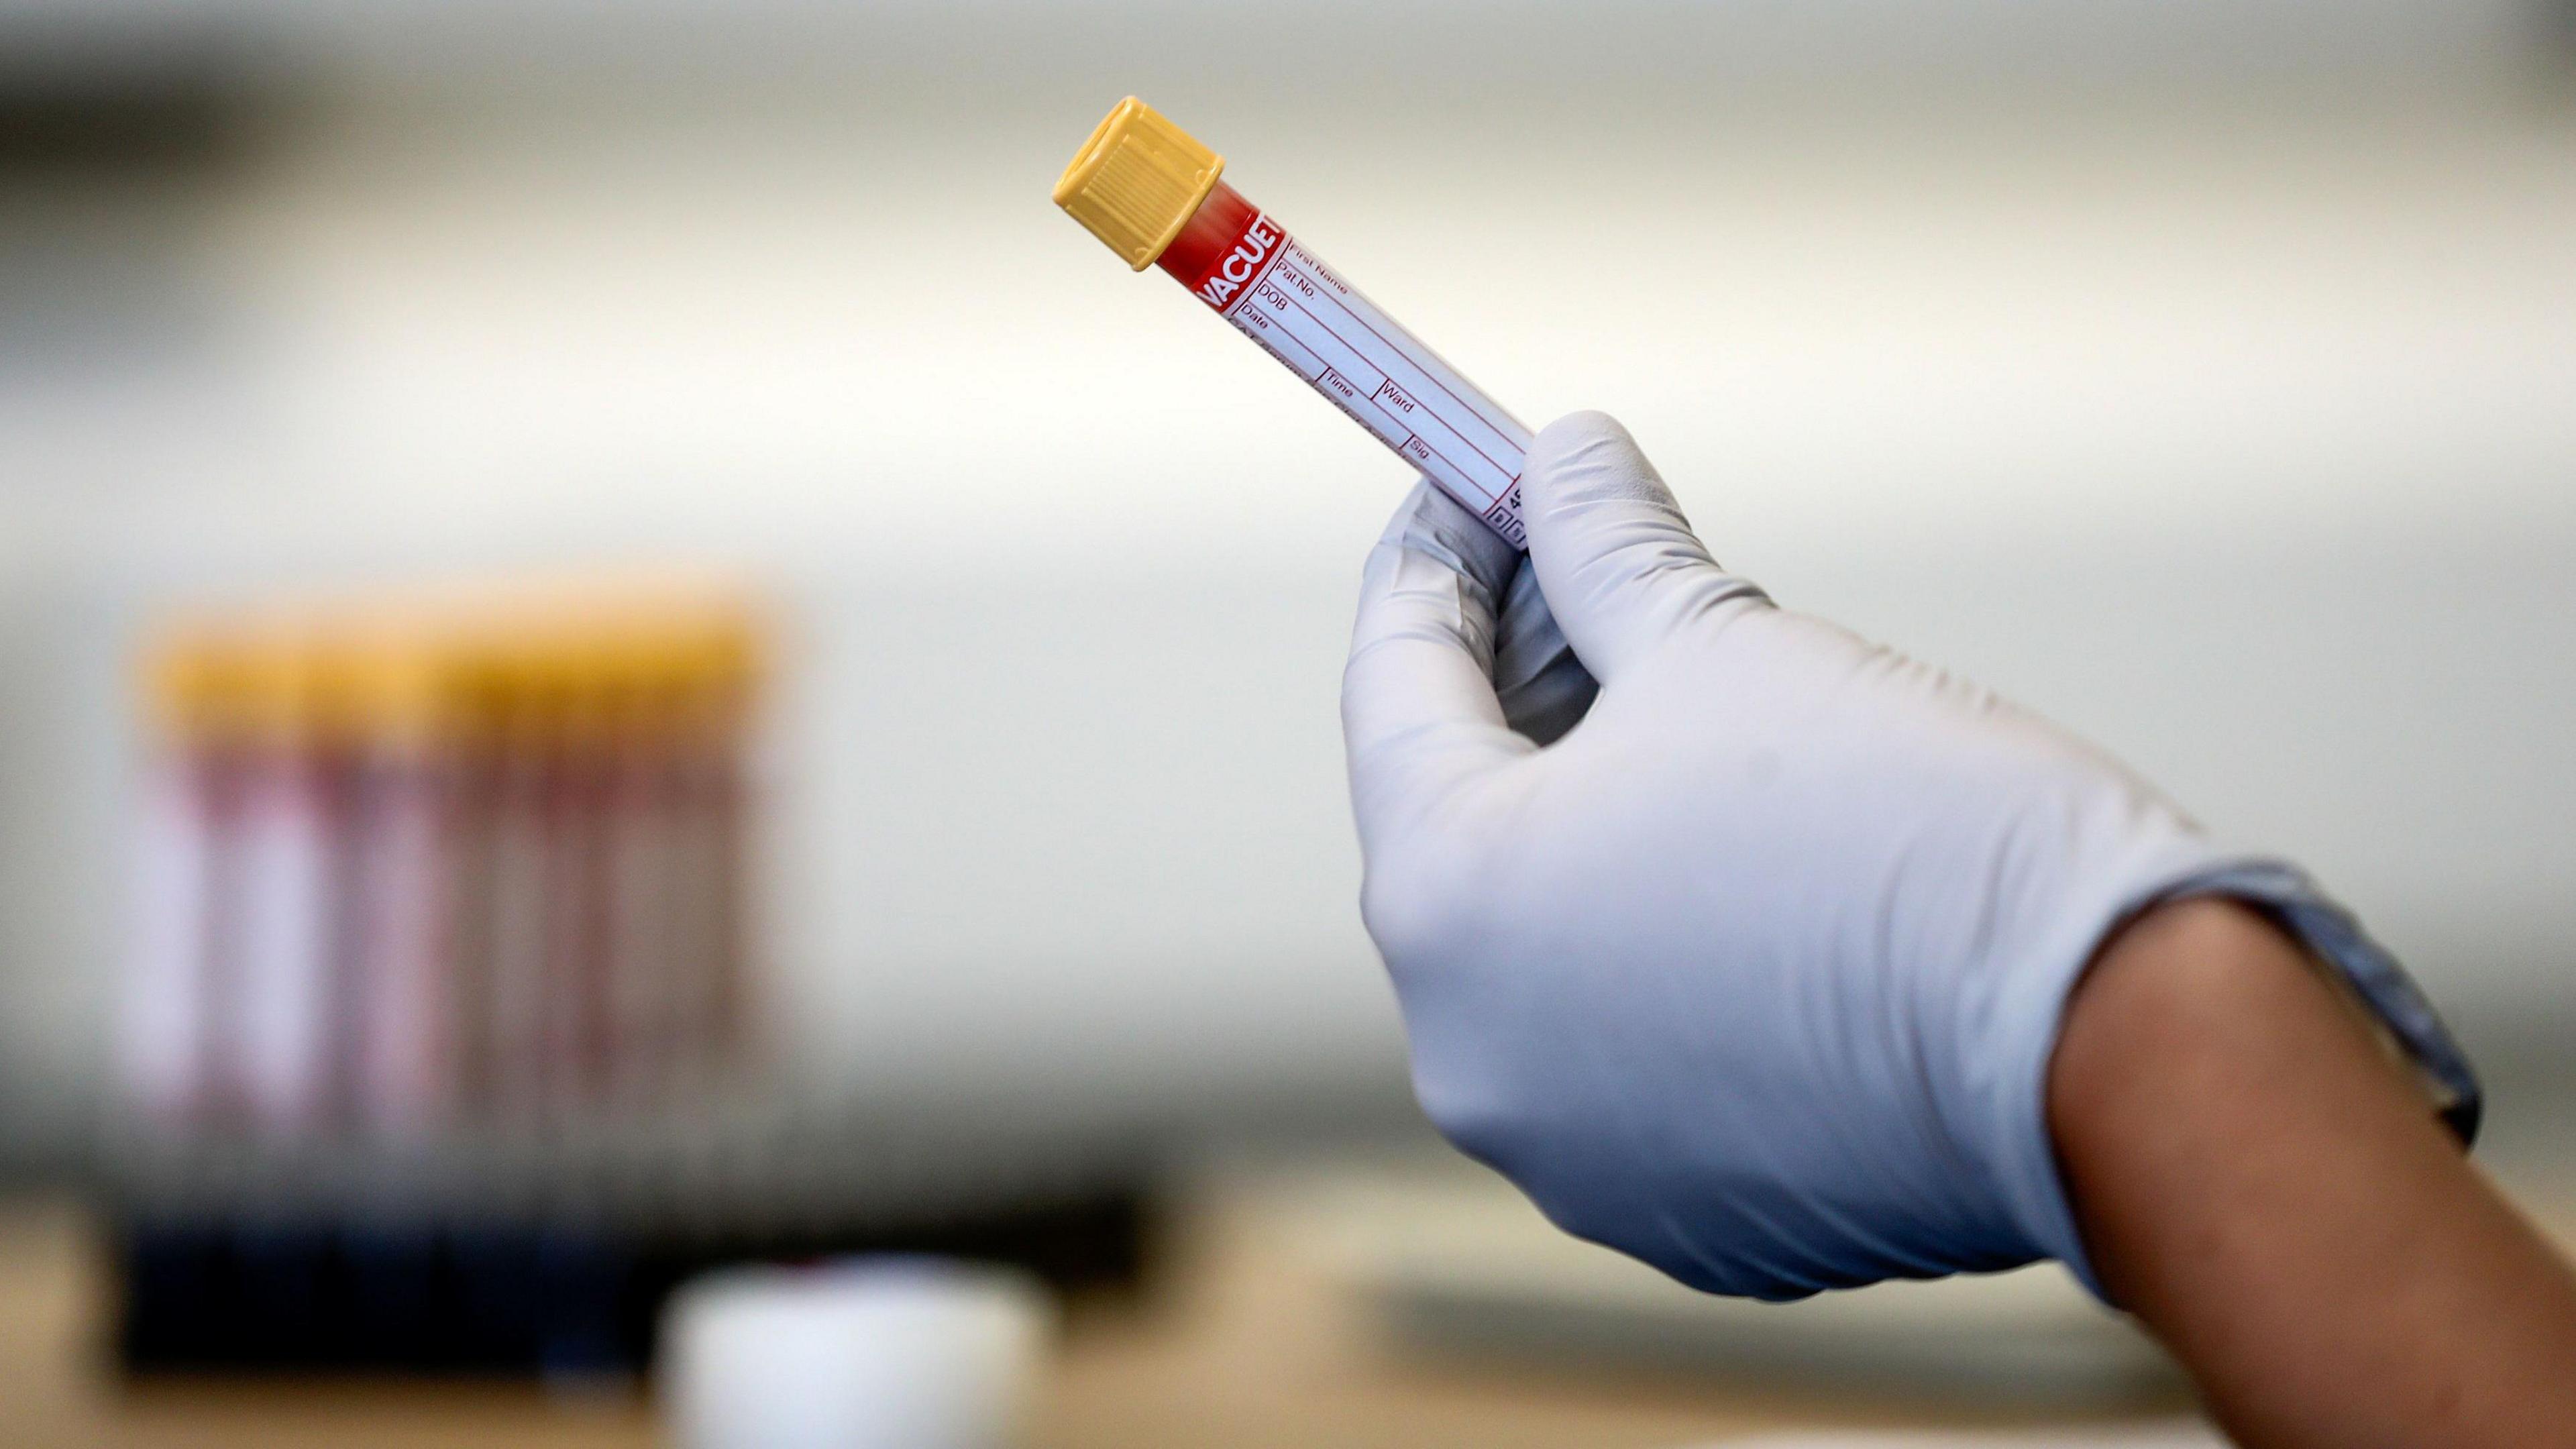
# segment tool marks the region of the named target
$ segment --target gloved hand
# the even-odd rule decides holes
[[[2477,1100],[2465,1062],[2395,965],[2292,867],[2222,852],[2157,792],[2102,754],[1974,685],[1791,611],[1713,562],[1650,464],[1611,418],[1577,413],[1538,435],[1523,474],[1528,564],[1429,486],[1418,488],[1369,560],[1343,700],[1350,778],[1366,866],[1363,913],[1400,996],[1420,1104],[1452,1142],[1511,1177],[1556,1223],[1710,1291],[1779,1299],[1888,1277],[1999,1269],[2049,1255],[2087,1272],[2044,1122],[2043,1081],[2067,993],[2108,932],[2150,904],[2183,894],[2232,894],[2266,909],[2346,981],[2414,1058],[2437,1099],[2465,1133]]]

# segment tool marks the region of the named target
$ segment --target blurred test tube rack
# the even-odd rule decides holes
[[[705,588],[560,586],[197,613],[168,625],[145,646],[140,694],[150,719],[135,841],[134,942],[119,1013],[121,1090],[108,1145],[123,1295],[118,1351],[130,1367],[616,1372],[640,1368],[660,1299],[688,1273],[726,1262],[871,1250],[933,1251],[1018,1263],[1068,1287],[1133,1278],[1144,1228],[1132,1181],[1093,1152],[1022,1152],[984,1183],[920,1136],[792,1103],[761,1052],[749,742],[773,654],[765,613],[743,594]]]

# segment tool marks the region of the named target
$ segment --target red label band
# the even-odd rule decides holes
[[[1157,265],[1185,285],[1206,304],[1222,313],[1229,312],[1253,287],[1263,270],[1273,262],[1288,240],[1283,228],[1229,187],[1219,183],[1157,261]]]

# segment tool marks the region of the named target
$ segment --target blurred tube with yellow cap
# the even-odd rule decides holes
[[[730,587],[632,582],[475,588],[202,613],[167,626],[144,653],[137,691],[151,744],[137,857],[136,937],[121,1013],[131,1114],[154,1133],[314,1137],[522,1127],[654,1111],[715,1080],[744,1047],[743,744],[767,662],[763,610]]]

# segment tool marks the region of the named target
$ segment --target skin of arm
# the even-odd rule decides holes
[[[2222,900],[2189,900],[2157,907],[2111,938],[2071,997],[2048,1077],[2048,1121],[2084,1238],[2106,1292],[2133,1312],[2188,1367],[2217,1423],[2240,1443],[2260,1449],[2362,1449],[2366,1446],[2576,1446],[2576,1274],[2464,1155],[2393,1062],[2295,944],[2253,910]]]

